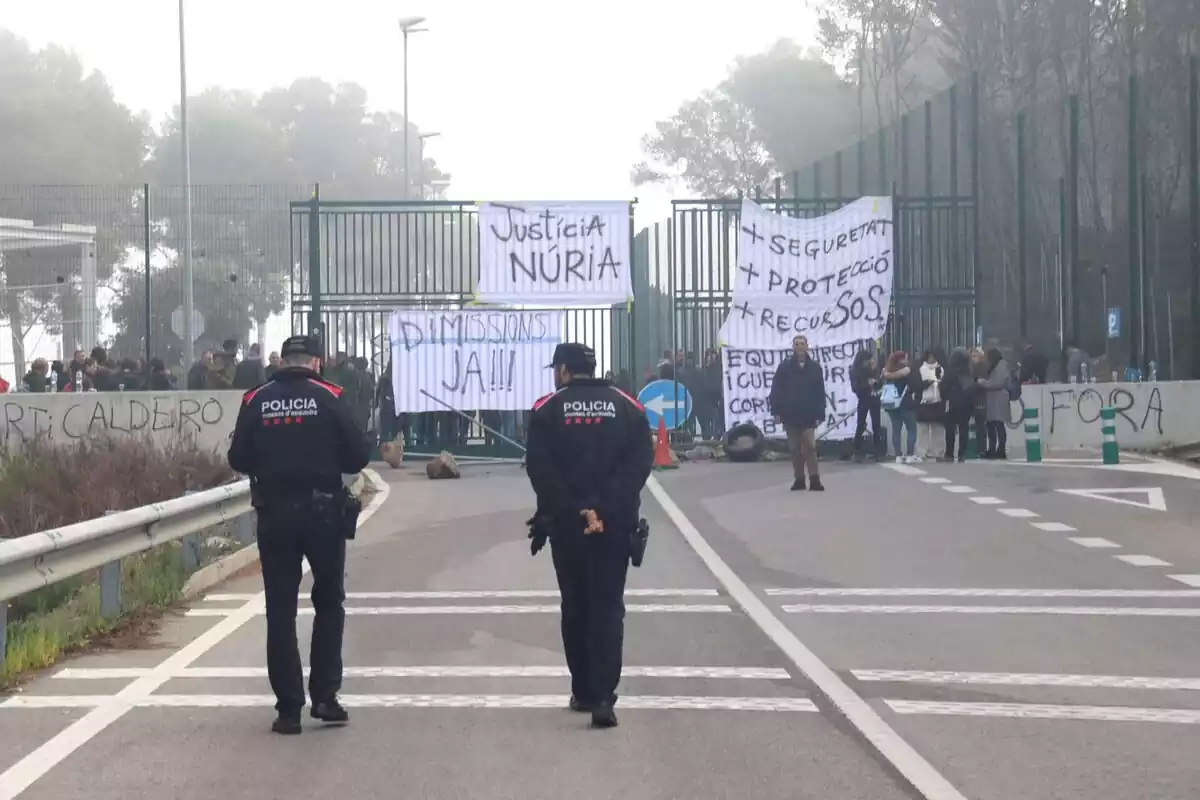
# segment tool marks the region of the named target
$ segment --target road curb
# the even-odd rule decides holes
[[[189,577],[181,591],[182,600],[191,600],[227,580],[235,574],[258,562],[259,556],[257,544],[250,544],[198,570]],[[373,469],[364,469],[350,485],[351,491],[359,495],[365,487],[363,483],[369,483],[374,491],[380,491],[384,484],[382,479]]]

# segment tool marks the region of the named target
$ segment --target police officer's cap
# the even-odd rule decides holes
[[[550,367],[564,366],[570,369],[589,370],[594,371],[596,367],[596,359],[594,349],[584,344],[578,343],[563,343],[556,346]]]
[[[287,338],[283,343],[280,352],[281,358],[295,355],[306,355],[315,358],[322,357],[320,342],[314,337],[302,335],[297,335]]]

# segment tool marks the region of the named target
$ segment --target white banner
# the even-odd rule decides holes
[[[886,327],[893,289],[892,204],[890,197],[864,197],[830,214],[812,219],[797,219],[767,211],[748,199],[742,202],[738,259],[731,308],[720,333],[722,344],[739,349],[790,349],[794,336],[805,335],[813,347],[829,346],[848,341],[881,338]]]
[[[397,414],[446,410],[448,406],[462,411],[485,410],[529,410],[537,399],[553,390],[553,372],[547,368],[556,345],[562,341],[562,312],[553,311],[486,311],[452,310],[448,311],[396,311],[390,319],[393,387]]]
[[[477,301],[497,305],[600,306],[624,303],[632,299],[630,206],[628,202],[598,202],[590,203],[538,204],[482,203],[479,213],[480,249],[480,278],[477,290]]]
[[[779,366],[791,353],[791,349],[769,350],[742,350],[723,348],[723,394],[726,430],[740,423],[753,423],[769,438],[785,438],[783,425],[775,422],[770,412],[768,401],[774,376]],[[833,441],[853,438],[856,421],[857,399],[850,387],[850,369],[855,356],[861,349],[874,350],[874,342],[869,340],[826,347],[810,348],[810,354],[823,370],[826,394],[826,420],[817,430],[818,438]]]

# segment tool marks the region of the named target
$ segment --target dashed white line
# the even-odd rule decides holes
[[[1045,704],[942,702],[902,700],[884,700],[897,714],[916,715],[936,715],[1101,721],[1194,724],[1200,723],[1200,710],[1184,709],[1053,705]]]
[[[746,614],[799,669],[883,758],[926,800],[967,800],[929,761],[915,749],[865,700],[796,636],[793,632],[722,559],[672,499],[655,477],[651,476],[646,486],[677,529],[707,567]]]
[[[991,496],[974,496],[967,498],[971,501],[980,505],[1002,505],[1006,502],[999,498]]]
[[[345,615],[350,616],[435,615],[557,614],[562,609],[557,605],[530,605],[473,605],[451,606],[345,606]],[[732,607],[722,604],[628,604],[625,608],[628,613],[717,613],[730,612]],[[237,611],[225,608],[199,608],[186,610],[185,617],[225,617]],[[299,616],[311,616],[315,613],[312,607],[298,608]],[[259,605],[252,613],[258,616],[265,615],[265,607]]]
[[[932,485],[943,485],[952,483],[952,480],[942,477],[938,477],[933,476],[929,477],[923,477],[919,479],[921,482]]]
[[[804,588],[768,588],[763,591],[770,596],[831,596],[854,597],[1011,597],[1034,598],[1108,598],[1113,599],[1136,598],[1172,598],[1187,599],[1200,598],[1200,590],[1173,589],[1163,590],[1060,589],[986,588],[853,588],[808,587]]]
[[[1113,549],[1120,548],[1121,545],[1101,537],[1070,537],[1069,541],[1081,546],[1089,548],[1102,548]]]
[[[1078,529],[1064,523],[1049,521],[1051,522],[1035,522],[1031,523],[1032,526],[1042,531],[1059,533],[1074,532]]]
[[[0,703],[2,709],[116,707],[127,711],[133,708],[224,708],[271,707],[277,700],[273,695],[238,694],[186,694],[182,695],[152,694],[126,697],[115,701],[112,696],[58,695],[20,695]],[[488,709],[541,709],[562,708],[565,702],[562,694],[549,695],[359,694],[341,694],[338,698],[345,706],[355,708],[465,708]],[[816,712],[816,706],[806,698],[774,697],[633,696],[622,695],[619,704],[620,709],[675,710],[781,711]]]
[[[1200,617],[1200,608],[1140,607],[1081,607],[1059,606],[951,606],[929,605],[864,605],[860,604],[828,605],[784,605],[781,609],[788,613],[821,613],[914,614],[982,614],[1017,615],[1113,616],[1188,617]]]
[[[1001,514],[1012,518],[1023,519],[1030,519],[1039,517],[1040,515],[1028,509],[1020,508],[1002,508],[996,510]]]
[[[345,678],[562,678],[571,675],[566,666],[451,666],[407,666],[345,667]],[[626,666],[622,668],[622,677],[762,680],[788,680],[791,676],[787,670],[779,668],[680,666]],[[266,667],[191,667],[177,670],[171,674],[171,679],[255,679],[268,677]],[[78,680],[134,679],[149,673],[147,668],[68,668],[53,673],[53,679]]]
[[[947,485],[942,487],[942,489],[953,494],[972,494],[976,492],[974,488],[962,485]]]
[[[1200,574],[1177,574],[1166,576],[1169,578],[1189,586],[1200,587]]]
[[[1134,566],[1145,567],[1163,567],[1172,566],[1171,563],[1150,555],[1136,554],[1129,554],[1125,555],[1114,555],[1113,558]]]
[[[347,592],[346,600],[439,600],[462,599],[524,599],[557,598],[561,594],[556,590],[509,590],[481,591],[470,590],[466,591],[401,591],[379,592]],[[717,589],[626,589],[625,597],[714,597],[720,595]],[[214,593],[205,596],[200,600],[212,602],[246,601],[255,598],[255,594],[229,593]],[[306,596],[302,594],[301,599],[306,600]]]
[[[923,476],[928,473],[924,470],[904,464],[892,463],[887,463],[882,465],[886,468],[903,475],[914,476]]]
[[[961,671],[851,670],[854,677],[860,681],[875,682],[969,685],[1058,687],[1200,691],[1200,678],[1183,678],[1065,674],[966,672]]]

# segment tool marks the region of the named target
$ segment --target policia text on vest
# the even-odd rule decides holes
[[[648,527],[639,524],[640,493],[653,467],[653,449],[648,422],[643,407],[608,381],[595,379],[596,360],[592,348],[579,344],[558,345],[552,363],[557,391],[539,400],[533,410],[527,436],[526,469],[538,501],[531,533],[535,553],[542,533],[548,535],[561,597],[563,643],[572,684],[571,709],[591,713],[593,726],[608,728],[618,724],[613,709],[621,673],[625,582],[631,557],[640,562]]]
[[[318,375],[320,345],[315,339],[299,336],[286,340],[280,350],[285,366],[274,373],[270,381],[245,393],[227,458],[232,469],[250,476],[266,602],[268,678],[275,696],[278,715],[272,730],[285,734],[299,733],[306,697],[295,627],[303,559],[309,562],[313,577],[312,599],[315,613],[311,645],[308,694],[312,701],[311,716],[326,723],[348,723],[348,714],[336,698],[342,682],[342,642],[344,626],[344,570],[347,538],[353,537],[361,505],[346,492],[341,475],[360,472],[369,462],[369,447],[338,387]]]

